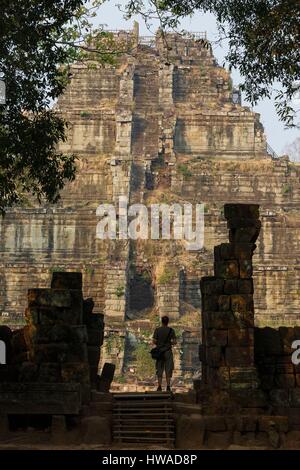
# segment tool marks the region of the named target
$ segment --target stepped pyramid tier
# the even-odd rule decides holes
[[[240,104],[229,73],[218,65],[203,34],[184,36],[172,33],[163,38],[159,32],[152,38],[139,37],[137,28],[132,32],[115,33],[134,40],[134,49],[118,58],[116,65],[97,65],[91,68],[83,64],[73,64],[71,82],[55,108],[69,123],[67,141],[60,145],[60,151],[75,153],[78,157],[76,180],[66,186],[57,205],[37,205],[31,200],[27,205],[10,209],[1,221],[0,307],[1,321],[13,327],[23,324],[27,288],[46,288],[54,271],[82,272],[84,297],[94,298],[94,312],[105,314],[106,331],[101,360],[116,363],[116,389],[127,387],[127,391],[145,390],[153,383],[153,366],[148,352],[154,327],[162,314],[169,314],[179,340],[175,352],[175,385],[178,389],[187,387],[200,369],[197,346],[200,342],[201,298],[199,278],[213,275],[213,247],[227,241],[226,221],[222,209],[225,203],[260,204],[261,231],[253,261],[255,324],[261,326],[294,325],[300,322],[298,303],[300,276],[300,211],[299,166],[282,157],[276,159],[267,153],[267,143],[258,114]],[[96,228],[99,221],[96,210],[101,203],[117,203],[120,196],[127,197],[130,204],[175,203],[203,203],[205,215],[204,247],[197,251],[188,251],[181,240],[99,240],[96,236]]]

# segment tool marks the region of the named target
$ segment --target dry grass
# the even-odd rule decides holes
[[[188,326],[199,326],[200,329],[201,316],[200,309],[197,309],[190,304],[187,303],[183,301],[180,304],[180,318],[176,323],[177,325]]]

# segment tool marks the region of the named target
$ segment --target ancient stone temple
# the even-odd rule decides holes
[[[175,353],[176,387],[187,387],[199,369],[198,346],[200,342],[201,298],[199,279],[212,274],[214,246],[227,241],[226,224],[223,211],[224,203],[259,203],[262,226],[254,257],[254,299],[256,307],[255,321],[258,326],[294,325],[300,321],[298,300],[300,275],[299,266],[300,250],[299,237],[300,213],[299,166],[290,162],[287,157],[277,158],[268,154],[266,140],[258,115],[241,105],[228,72],[217,64],[203,33],[185,36],[174,34],[140,37],[136,26],[134,31],[115,33],[117,38],[127,41],[131,50],[119,57],[115,65],[93,65],[75,64],[72,69],[72,81],[55,107],[69,123],[67,142],[60,145],[62,151],[75,153],[78,157],[77,179],[63,190],[61,201],[56,205],[39,205],[30,200],[26,206],[11,208],[1,222],[0,306],[1,322],[16,327],[23,324],[27,289],[31,287],[48,288],[53,271],[74,271],[83,273],[83,297],[92,297],[95,304],[94,313],[105,313],[106,332],[100,360],[116,363],[116,388],[146,386],[153,380],[153,365],[148,352],[153,329],[161,315],[169,314],[179,339]],[[100,218],[95,212],[100,204],[110,203],[118,205],[120,196],[127,197],[129,204],[203,203],[205,215],[204,248],[190,252],[182,240],[98,240],[95,231]]]

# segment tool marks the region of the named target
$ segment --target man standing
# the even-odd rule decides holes
[[[174,368],[174,362],[173,357],[172,346],[176,344],[176,336],[174,330],[168,326],[169,319],[166,315],[161,318],[162,325],[155,329],[153,337],[153,342],[160,351],[161,349],[161,355],[156,361],[156,372],[158,380],[158,386],[157,391],[162,391],[162,383],[163,373],[165,370],[167,386],[167,391],[171,391],[171,380]]]

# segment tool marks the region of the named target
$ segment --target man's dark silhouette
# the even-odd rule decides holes
[[[168,326],[169,319],[166,315],[161,318],[162,325],[155,329],[153,337],[153,342],[158,348],[162,348],[163,352],[161,358],[156,360],[156,372],[158,380],[158,386],[157,391],[162,391],[162,383],[163,373],[165,370],[167,386],[167,391],[171,391],[171,380],[174,368],[174,364],[172,348],[173,345],[176,344],[176,336],[174,330]]]

